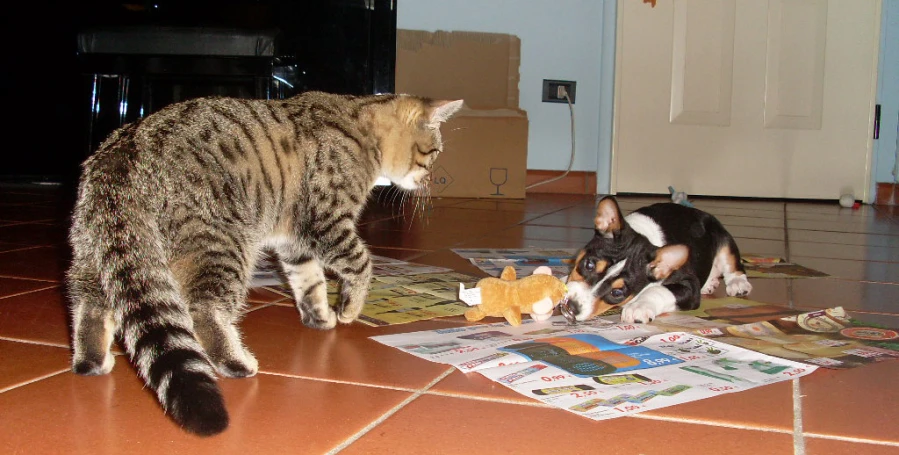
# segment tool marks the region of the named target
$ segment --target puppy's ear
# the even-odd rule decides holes
[[[594,223],[596,231],[607,238],[613,238],[621,231],[623,224],[623,217],[619,207],[615,198],[611,196],[606,196],[598,204]]]
[[[656,250],[655,258],[648,266],[648,273],[658,281],[664,280],[672,273],[682,267],[687,261],[689,257],[689,249],[686,245],[675,244],[664,246]]]

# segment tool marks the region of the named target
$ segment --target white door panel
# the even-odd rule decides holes
[[[836,199],[844,188],[851,188],[858,199],[866,199],[871,148],[880,6],[880,0],[661,0],[654,9],[637,0],[619,0],[612,192],[665,193],[670,185],[694,195]]]

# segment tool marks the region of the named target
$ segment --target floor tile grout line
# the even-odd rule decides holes
[[[287,378],[292,379],[299,379],[337,384],[345,385],[349,385],[381,389],[408,392],[416,392],[423,389],[400,387],[396,387],[355,381],[351,381],[332,379],[310,376],[291,374],[260,370],[258,374],[263,375],[267,375]]]
[[[28,385],[37,382],[62,374],[72,371],[68,368],[64,369],[35,378],[33,378],[25,382],[22,382],[15,385],[0,389],[0,394],[8,392]]]
[[[530,402],[518,400],[499,398],[483,397],[460,393],[433,391],[426,391],[425,394],[428,395],[446,397],[488,402],[508,404],[542,408],[549,409],[560,409],[558,408],[538,401]]]
[[[832,245],[841,247],[846,246],[850,247],[869,248],[881,248],[894,249],[899,250],[899,247],[895,246],[887,245],[872,244],[852,243],[841,243],[837,241],[827,241],[808,239],[801,239],[797,240],[794,240],[798,243],[804,243],[818,245]],[[861,235],[877,235],[875,234],[858,234]]]
[[[806,450],[803,428],[802,409],[802,398],[799,378],[793,378],[792,383],[793,419],[793,439],[794,455],[806,455]]]
[[[0,278],[27,280],[43,282],[60,284],[59,280],[42,279],[38,278],[7,275],[0,274]]]
[[[288,295],[286,291],[280,290],[277,287],[273,286],[263,286],[261,288],[273,293],[274,293],[285,298],[293,298],[293,296],[292,295]],[[284,299],[279,299],[278,302],[282,301]]]
[[[866,438],[862,438],[847,436],[843,436],[819,433],[811,432],[804,432],[804,437],[811,439],[816,439],[833,440],[847,442],[886,446],[899,447],[899,442],[895,441],[886,441]]]
[[[16,342],[35,345],[43,346],[60,348],[71,349],[69,345],[56,343],[46,342],[31,340],[14,338],[12,337],[0,336],[0,341]]]
[[[17,248],[4,251],[0,252],[0,255],[9,253],[18,252],[34,249],[41,248],[44,246],[40,245],[28,245],[14,244],[17,246],[21,246],[21,248]]]
[[[876,260],[872,259],[853,259],[844,257],[840,257],[809,255],[799,255],[806,258],[832,260],[850,261],[857,262],[865,262],[874,263],[880,265],[888,265],[892,264],[899,265],[899,261]],[[874,248],[880,248],[879,246]]]
[[[0,300],[15,297],[21,296],[37,292],[39,292],[60,287],[60,284],[50,285],[45,287],[17,293],[8,295],[0,296]]]
[[[785,203],[783,206],[784,219],[784,223],[783,227],[784,231],[784,255],[787,262],[791,262],[791,256],[789,232],[789,226],[787,216],[787,208]],[[794,296],[793,279],[787,279],[786,282],[788,308],[793,309],[795,308]]]
[[[265,303],[261,303],[257,306],[246,310],[242,313],[245,315],[255,311],[270,307],[276,304],[278,302],[267,302]],[[260,302],[256,302],[254,303],[258,303]],[[281,301],[280,299],[279,302]]]
[[[422,389],[417,391],[387,412],[382,415],[377,419],[371,422],[365,427],[328,452],[327,455],[336,454],[348,447],[370,431],[378,426],[386,420],[425,393],[429,389],[448,376],[457,369],[454,366],[445,371]]]
[[[765,432],[783,434],[791,434],[792,430],[774,428],[762,426],[734,424],[735,423],[727,423],[719,421],[707,420],[692,418],[657,416],[637,413],[626,417],[642,419],[691,424],[744,430],[748,430]]]

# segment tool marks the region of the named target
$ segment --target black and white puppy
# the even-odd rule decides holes
[[[672,203],[660,203],[641,208],[624,218],[615,197],[607,196],[599,202],[596,213],[594,238],[577,254],[576,263],[569,278],[567,312],[577,320],[582,321],[603,313],[613,307],[622,305],[622,322],[649,322],[660,314],[677,310],[691,310],[699,307],[702,294],[712,294],[719,284],[719,277],[723,276],[728,296],[745,296],[753,289],[746,276],[735,241],[715,217],[698,209]]]

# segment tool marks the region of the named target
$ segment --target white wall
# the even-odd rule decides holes
[[[397,27],[401,29],[491,32],[516,35],[521,39],[520,108],[528,112],[529,132],[528,169],[566,170],[570,157],[570,122],[568,104],[541,102],[543,78],[577,81],[575,110],[576,122],[576,156],[572,170],[597,171],[599,193],[608,192],[612,94],[611,67],[614,63],[614,20],[615,0],[397,0]],[[612,24],[606,24],[605,32],[612,37],[604,39],[604,18]]]

